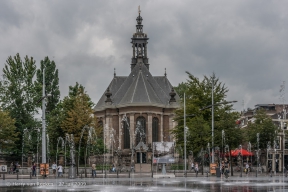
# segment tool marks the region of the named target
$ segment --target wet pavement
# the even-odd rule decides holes
[[[48,192],[57,191],[61,192],[72,191],[88,191],[115,192],[138,191],[136,192],[147,191],[163,191],[167,192],[171,191],[189,191],[193,192],[212,191],[250,192],[255,191],[288,191],[288,178],[281,176],[261,176],[257,177],[244,175],[243,177],[237,176],[230,177],[227,179],[213,176],[209,177],[191,177],[161,178],[157,179],[148,177],[116,178],[79,178],[75,179],[59,178],[54,179],[52,178],[45,178],[21,179],[17,180],[8,178],[4,180],[0,180],[0,191],[7,192]]]

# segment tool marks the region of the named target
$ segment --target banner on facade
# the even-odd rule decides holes
[[[175,145],[174,142],[153,142],[153,163],[157,164],[175,163],[174,152]]]

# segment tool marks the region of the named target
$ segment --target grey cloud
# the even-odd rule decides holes
[[[165,0],[159,1],[73,1],[58,0],[50,1],[1,1],[0,12],[0,68],[2,68],[8,56],[19,52],[22,57],[26,55],[35,57],[39,66],[39,61],[48,55],[52,59],[54,59],[59,70],[60,80],[61,97],[67,95],[69,85],[74,85],[76,81],[84,85],[88,93],[96,103],[107,87],[113,77],[113,68],[116,68],[117,75],[128,75],[130,71],[130,61],[132,54],[130,41],[135,29],[138,5],[141,5],[144,29],[150,39],[148,46],[148,53],[150,64],[150,70],[153,75],[163,75],[166,67],[170,81],[175,85],[187,79],[186,70],[200,78],[204,75],[210,75],[214,71],[219,78],[224,81],[230,90],[227,98],[240,100],[235,106],[237,110],[242,110],[241,100],[246,99],[244,107],[252,107],[258,103],[279,103],[277,96],[281,82],[287,78],[288,24],[287,3],[278,1],[247,0],[235,1],[224,0],[216,1],[169,1]],[[104,39],[108,41],[99,42]]]

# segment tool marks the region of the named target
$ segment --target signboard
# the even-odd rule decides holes
[[[7,165],[0,165],[0,172],[3,173],[7,172]]]
[[[216,174],[216,170],[217,164],[215,163],[210,163],[210,174]]]
[[[154,156],[153,161],[153,163],[166,163],[164,164],[169,163],[175,163],[175,161],[174,157],[165,157],[155,158]]]
[[[154,156],[153,159],[153,163],[157,164],[158,163],[162,164],[171,163],[175,163],[174,154],[174,149],[175,145],[174,142],[153,142],[153,152]]]
[[[41,163],[40,166],[40,174],[43,175],[49,175],[49,164],[47,163],[45,164]]]

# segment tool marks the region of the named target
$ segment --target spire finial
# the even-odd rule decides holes
[[[140,8],[140,4],[138,7],[138,12],[140,16],[141,11]]]
[[[116,69],[114,67],[114,78],[116,75]]]
[[[142,32],[142,26],[143,28],[142,24],[142,20],[143,20],[140,14],[141,13],[140,6],[139,4],[138,9],[139,16],[136,18],[137,24],[138,25],[136,25],[138,30],[136,31],[138,32]]]
[[[165,67],[165,74],[164,72],[165,78],[167,76],[166,69]]]
[[[169,92],[170,98],[169,103],[174,102],[176,102],[176,99],[174,98],[176,94],[174,91],[174,90],[173,86],[170,93]]]
[[[108,87],[105,94],[106,98],[105,103],[110,102],[112,102],[111,98],[110,98],[112,94],[110,91],[109,87]]]

